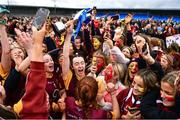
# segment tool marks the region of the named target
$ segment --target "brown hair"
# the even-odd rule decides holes
[[[106,66],[109,62],[110,61],[108,57],[104,54],[102,50],[100,49],[101,50],[97,50],[97,51],[93,53],[93,57],[100,57],[104,59],[104,62]]]
[[[117,63],[113,63],[112,65],[115,75],[119,76],[118,77],[118,81],[119,79],[122,83],[124,81],[122,81],[124,78],[125,74],[125,70],[126,70],[125,66],[122,65],[124,64]]]
[[[101,43],[101,45],[104,41],[102,37],[97,35],[96,35],[92,37],[98,39]]]
[[[70,56],[70,64],[72,68],[73,66],[73,62],[74,58],[78,57],[82,57],[84,60],[85,61],[84,57],[79,53],[76,53]]]
[[[174,85],[176,80],[177,80],[180,74],[180,71],[173,71],[167,74],[162,78],[161,82],[167,82],[170,86],[174,87],[176,85]]]
[[[151,37],[151,38],[150,42],[152,46],[157,46],[162,47],[162,44],[161,39],[155,37]]]
[[[86,110],[88,109],[90,105],[95,105],[96,101],[96,98],[98,90],[98,84],[96,80],[92,77],[88,76],[85,76],[82,80],[78,81],[80,82],[78,83],[76,88],[77,100],[80,100],[82,103],[82,107]]]
[[[148,69],[142,69],[136,73],[136,76],[140,76],[143,80],[145,88],[143,89],[145,89],[145,93],[155,88],[157,88],[158,84],[157,77],[156,75],[152,70]]]
[[[121,50],[121,51],[127,48],[129,51],[131,56],[133,53],[132,49],[128,46],[123,46]]]

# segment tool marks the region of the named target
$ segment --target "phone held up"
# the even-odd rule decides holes
[[[39,30],[43,25],[48,17],[50,13],[49,9],[43,8],[39,8],[37,12],[36,13],[35,17],[33,21],[33,26],[34,26]]]
[[[147,44],[146,42],[143,46],[142,51],[143,54],[146,55],[148,54]]]

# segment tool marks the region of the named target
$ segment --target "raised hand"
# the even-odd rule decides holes
[[[75,20],[71,20],[66,23],[67,28],[66,32],[67,30],[67,34],[71,35],[73,33],[74,21]]]
[[[125,22],[126,24],[131,23],[129,22],[133,19],[133,15],[132,14],[128,14],[125,18]]]
[[[43,27],[38,31],[36,27],[34,26],[32,26],[32,32],[33,30],[32,39],[33,39],[35,44],[37,45],[41,45],[41,47],[44,39],[44,38],[46,30],[46,23],[44,23]]]
[[[145,57],[148,55],[150,55],[150,51],[149,46],[147,43],[143,44],[147,47],[146,48],[144,51],[142,47],[142,49],[140,54]]]
[[[135,38],[135,44],[137,48],[138,53],[141,54],[142,54],[142,50],[143,46],[147,43],[141,39],[143,38],[138,35],[136,36],[135,36],[134,40]]]
[[[113,21],[113,18],[109,17],[108,16],[106,23],[106,25],[110,25]]]
[[[147,48],[144,53],[143,51],[142,53],[142,49],[140,55],[142,56],[145,61],[147,61],[147,63],[151,65],[152,63],[153,65],[155,61],[154,58],[150,55],[150,51],[149,46],[146,42],[145,46],[146,44]]]
[[[141,117],[140,111],[136,111],[135,113],[131,113],[128,111],[126,115],[122,115],[122,119],[140,119]]]
[[[45,35],[46,30],[45,26],[46,28],[46,24],[45,22],[43,26],[39,31],[35,28],[37,27],[32,26],[32,32],[33,30],[32,34],[32,38],[34,43],[33,42],[32,53],[32,58],[30,55],[30,60],[33,61],[43,62],[43,42]]]
[[[90,69],[91,73],[94,74],[95,74],[97,70],[97,66],[96,65],[92,65]]]
[[[21,56],[16,56],[15,58],[14,56],[14,61],[16,65],[15,64],[15,68],[18,72],[19,71],[19,67],[23,60]]]
[[[32,49],[33,41],[31,36],[30,35],[30,34],[23,32],[22,32],[18,29],[15,28],[15,31],[17,35],[17,38],[16,38],[19,45],[23,47],[28,51],[28,50]]]
[[[110,83],[107,83],[107,90],[106,88],[107,92],[108,92],[112,95],[115,95],[115,86],[112,82],[108,82]]]

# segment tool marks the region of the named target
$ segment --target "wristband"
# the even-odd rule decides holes
[[[2,19],[1,21],[0,19],[0,24],[5,25],[6,25],[6,20]]]

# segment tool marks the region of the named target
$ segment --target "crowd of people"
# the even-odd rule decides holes
[[[76,29],[78,21],[70,17],[48,17],[43,26],[39,29],[32,25],[34,17],[17,17],[8,16],[9,10],[5,6],[0,6],[0,40],[1,44],[0,81],[0,118],[5,119],[150,119],[154,118],[159,119],[180,119],[180,113],[179,109],[180,107],[180,45],[175,42],[168,46],[166,44],[166,37],[180,33],[180,23],[174,22],[171,18],[166,21],[156,21],[151,18],[144,20],[134,20],[133,16],[130,12],[123,20],[115,19],[111,16],[104,18],[96,18],[97,10],[95,6],[92,10],[89,23],[83,22],[77,37],[73,38],[73,34]],[[61,22],[66,26],[64,30],[58,31],[55,27],[56,22]]]

